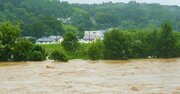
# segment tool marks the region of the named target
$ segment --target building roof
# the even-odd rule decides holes
[[[40,38],[36,41],[39,42],[52,42],[56,40],[51,38],[45,37],[41,37],[43,38]]]
[[[86,31],[89,32],[106,32],[106,30],[95,30],[93,31]]]
[[[59,39],[63,37],[61,36],[49,36],[49,38],[55,39]]]
[[[45,37],[39,38],[38,37],[37,42],[51,42],[56,41],[61,38],[63,37],[61,36],[48,36],[50,37]]]

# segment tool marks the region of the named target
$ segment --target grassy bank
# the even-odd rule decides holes
[[[43,47],[44,47],[46,52],[50,55],[54,50],[59,50],[66,54],[69,59],[88,59],[89,58],[87,54],[88,46],[90,44],[81,44],[79,50],[76,52],[68,52],[64,50],[61,44],[45,44],[43,45],[39,45]]]
[[[49,54],[53,52],[55,50],[63,50],[63,48],[61,44],[45,44],[44,45],[40,45],[40,46],[44,47],[46,52]]]

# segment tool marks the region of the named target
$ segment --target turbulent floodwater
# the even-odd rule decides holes
[[[76,60],[72,60],[68,63],[56,63],[52,61],[39,62],[13,63],[0,63],[0,94],[180,94],[180,59],[137,59],[139,60],[117,61],[94,61]]]

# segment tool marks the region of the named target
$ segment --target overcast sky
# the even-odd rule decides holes
[[[180,0],[60,0],[63,1],[68,1],[70,3],[92,3],[90,4],[95,3],[99,3],[112,1],[113,2],[125,2],[126,3],[130,1],[136,1],[142,3],[144,2],[149,3],[159,3],[165,5],[176,5],[180,6]]]

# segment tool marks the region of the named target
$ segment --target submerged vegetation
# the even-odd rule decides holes
[[[97,40],[97,41],[92,43],[92,44],[89,45],[87,53],[90,59],[94,60],[103,59],[103,50],[104,52],[103,48],[104,50],[103,44],[101,40]]]
[[[59,50],[55,50],[51,53],[50,58],[56,61],[60,61],[67,62],[68,60],[67,56],[61,51]]]

